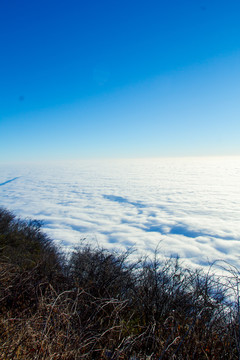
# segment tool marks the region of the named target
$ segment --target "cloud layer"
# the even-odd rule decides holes
[[[86,161],[39,165],[0,165],[0,204],[12,210],[18,215],[43,220],[45,231],[67,250],[77,245],[82,238],[97,242],[103,247],[125,249],[134,245],[140,254],[151,254],[158,244],[163,254],[183,257],[186,263],[206,265],[216,259],[224,259],[235,265],[239,264],[240,244],[240,185],[240,157],[224,158],[150,159],[103,161]]]

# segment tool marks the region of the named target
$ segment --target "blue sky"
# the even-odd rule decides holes
[[[240,5],[239,1],[204,0],[188,1],[173,0],[165,1],[113,0],[105,1],[1,0],[0,8],[0,161],[55,160],[100,157],[126,157],[240,155]]]

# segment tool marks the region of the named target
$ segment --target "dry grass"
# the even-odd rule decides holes
[[[158,260],[157,253],[154,259],[142,259],[135,263],[128,261],[128,253],[118,254],[84,244],[74,252],[67,262],[53,246],[51,242],[41,231],[40,224],[18,220],[6,210],[0,210],[0,359],[7,359],[113,359],[157,360],[164,359],[230,359],[240,359],[239,308],[239,274],[237,268],[229,267],[226,278],[221,280],[215,276],[198,271],[185,269],[177,259]],[[14,251],[10,251],[9,247],[14,247]]]

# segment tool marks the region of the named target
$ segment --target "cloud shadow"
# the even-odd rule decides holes
[[[169,234],[180,235],[182,235],[186,237],[192,238],[196,238],[202,236],[209,236],[211,235],[207,234],[197,231],[188,229],[187,227],[180,225],[175,225],[177,226],[173,226],[170,231]]]
[[[134,202],[130,201],[126,198],[120,196],[110,195],[103,195],[103,198],[108,200],[116,202],[122,204],[127,204],[132,205],[138,208],[143,208],[147,206],[140,202]]]
[[[2,186],[14,181],[18,179],[19,178],[21,177],[15,177],[15,178],[8,180],[2,183],[0,183],[0,186]]]

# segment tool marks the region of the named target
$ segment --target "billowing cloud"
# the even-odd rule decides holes
[[[77,245],[83,237],[104,247],[124,249],[134,246],[138,254],[152,254],[158,244],[161,252],[168,256],[181,256],[188,264],[205,265],[217,259],[224,259],[235,265],[239,263],[240,245],[239,203],[240,199],[240,157],[226,158],[116,160],[106,161],[85,161],[57,164],[11,166],[4,165],[0,166],[0,191],[1,205],[13,210],[18,216],[36,218],[42,220],[44,230],[64,248],[70,249]]]

